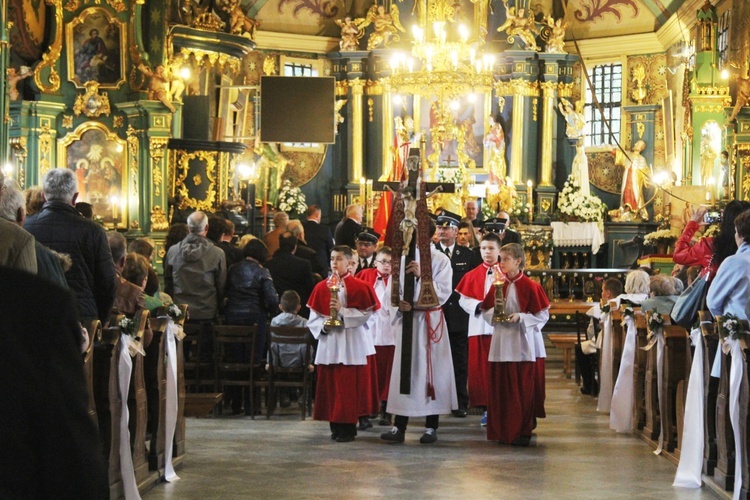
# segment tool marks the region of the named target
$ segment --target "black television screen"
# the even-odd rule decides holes
[[[260,129],[261,142],[292,143],[335,143],[335,123],[334,98],[335,77],[301,77],[261,76]]]

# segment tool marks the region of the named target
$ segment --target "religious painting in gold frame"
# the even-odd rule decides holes
[[[58,140],[58,157],[60,165],[70,169],[75,173],[78,183],[78,196],[76,201],[91,203],[93,210],[94,218],[108,227],[120,229],[128,229],[129,199],[127,176],[127,153],[126,142],[100,122],[91,121],[82,124],[77,129]]]
[[[118,88],[125,82],[126,76],[125,64],[126,60],[126,33],[125,24],[119,20],[106,9],[101,7],[90,7],[81,12],[76,18],[66,25],[66,44],[68,75],[68,79],[75,84],[77,88],[84,88],[85,83],[92,80],[98,82],[100,88]]]

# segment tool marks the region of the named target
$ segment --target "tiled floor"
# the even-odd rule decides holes
[[[671,487],[676,467],[664,458],[655,456],[647,445],[633,435],[617,435],[608,429],[608,417],[595,413],[595,399],[581,395],[572,381],[558,378],[559,370],[549,370],[547,390],[547,419],[540,421],[535,445],[528,448],[517,448],[486,441],[477,415],[462,419],[443,416],[436,445],[419,445],[423,422],[412,421],[404,445],[388,445],[378,438],[384,428],[376,427],[360,434],[355,442],[342,444],[331,441],[327,422],[303,421],[295,415],[276,416],[269,422],[265,418],[229,417],[214,419],[189,419],[187,434],[188,454],[183,468],[178,471],[181,480],[171,484],[160,484],[145,495],[145,499],[170,498],[180,499],[299,498],[354,498],[367,497],[402,498],[589,498],[593,499],[616,498],[714,498],[709,489],[691,490]]]

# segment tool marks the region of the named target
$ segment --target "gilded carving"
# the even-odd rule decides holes
[[[241,63],[240,59],[229,55],[212,51],[207,51],[191,48],[182,47],[180,53],[180,57],[187,61],[192,55],[199,66],[204,65],[210,67],[214,67],[219,70],[229,70],[235,74],[239,71]],[[265,70],[265,62],[264,64],[264,72]]]
[[[113,127],[116,128],[122,128],[124,125],[124,118],[122,115],[118,115],[113,117]]]
[[[532,100],[532,117],[533,121],[537,121],[538,119],[538,99],[534,98]]]
[[[545,97],[555,97],[559,87],[556,82],[546,81],[547,82],[542,82],[538,85],[541,87],[542,95]]]
[[[373,123],[374,119],[374,101],[371,97],[367,99],[368,111],[368,121]]]
[[[133,185],[132,187],[134,196],[137,196],[138,190],[139,151],[139,146],[138,131],[130,125],[129,126],[126,133],[127,137],[126,141],[127,141],[129,157],[130,173]]]
[[[161,207],[157,205],[155,205],[152,210],[150,217],[151,223],[151,231],[168,231],[169,225],[166,215]]]
[[[372,96],[382,95],[384,90],[384,86],[382,82],[378,80],[367,80],[365,88],[365,94]]]
[[[263,71],[264,75],[271,76],[276,74],[276,58],[273,56],[266,56],[263,63]]]
[[[40,177],[50,170],[52,166],[51,162],[52,140],[52,136],[49,124],[45,124],[41,126],[39,136],[39,148],[40,158],[39,163],[40,173]]]
[[[75,12],[81,5],[81,1],[79,0],[68,0],[67,4],[65,5],[65,9],[69,12]]]
[[[84,84],[86,92],[82,94],[78,94],[75,100],[73,107],[74,115],[79,116],[82,114],[90,118],[95,118],[101,115],[109,116],[111,111],[110,103],[107,92],[99,93],[99,83],[93,80],[90,80]]]
[[[54,8],[54,37],[48,51],[42,55],[42,60],[35,69],[34,74],[34,81],[37,87],[44,93],[52,93],[57,91],[60,87],[60,77],[54,67],[60,57],[61,53],[63,38],[63,17],[62,0],[45,0],[46,4]],[[46,83],[42,81],[42,73],[45,68],[49,68],[49,75]]]
[[[505,82],[501,81],[495,82],[495,88],[498,95],[512,95],[529,96],[534,97],[539,96],[539,86],[538,82],[532,82],[519,78]]]
[[[636,127],[639,140],[640,139],[642,139],[646,128],[644,123],[640,121],[636,123]]]
[[[151,138],[150,145],[150,150],[152,161],[152,179],[154,194],[155,197],[160,197],[163,184],[163,177],[161,165],[168,139],[166,138]]]
[[[215,205],[217,196],[216,185],[216,171],[217,163],[215,154],[207,151],[199,151],[192,153],[188,153],[183,150],[179,150],[175,152],[178,159],[177,167],[178,172],[175,184],[178,193],[181,197],[182,201],[179,209],[192,208],[196,210],[207,211],[212,211]],[[198,200],[191,197],[185,182],[190,172],[189,161],[197,158],[205,163],[206,177],[209,184],[206,191],[206,198],[203,200]]]
[[[338,97],[346,97],[348,94],[348,82],[345,80],[340,80],[335,83],[335,96]]]
[[[202,177],[199,175],[201,174],[197,174],[193,176],[193,181],[194,185],[199,186],[202,182]]]
[[[63,115],[62,122],[62,127],[68,129],[73,128],[73,116],[71,115]]]

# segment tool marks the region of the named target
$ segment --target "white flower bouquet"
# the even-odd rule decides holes
[[[301,215],[306,211],[308,207],[304,200],[306,200],[305,196],[298,187],[292,187],[290,180],[284,180],[278,194],[277,207],[278,209],[291,215]]]
[[[659,244],[665,244],[670,245],[676,241],[679,236],[678,232],[672,229],[662,229],[647,234],[644,238],[644,244],[649,245],[655,246]]]
[[[559,195],[558,204],[558,209],[564,219],[574,217],[585,222],[602,222],[607,208],[600,198],[594,195],[585,195],[581,190],[579,182],[575,176],[571,174],[566,181],[562,190]]]

